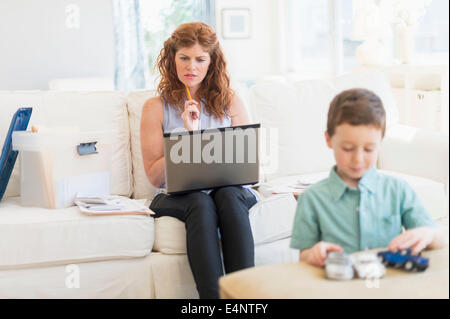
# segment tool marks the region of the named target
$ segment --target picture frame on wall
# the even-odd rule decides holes
[[[222,9],[222,35],[224,39],[243,39],[250,38],[251,34],[250,25],[250,9],[246,8],[229,8],[225,9]]]

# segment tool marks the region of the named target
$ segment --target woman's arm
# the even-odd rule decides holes
[[[164,164],[163,137],[162,125],[163,121],[163,108],[161,100],[158,96],[147,100],[143,107],[141,116],[140,131],[141,150],[143,159],[144,168],[147,176],[150,182],[153,186],[158,187],[165,183]]]
[[[235,93],[233,96],[232,102],[230,106],[230,111],[232,123],[232,126],[236,126],[245,125],[249,124],[249,116],[246,108],[241,98]]]

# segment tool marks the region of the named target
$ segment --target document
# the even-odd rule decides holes
[[[303,193],[312,185],[327,177],[329,174],[327,171],[322,173],[309,174],[301,176],[295,176],[291,178],[286,179],[285,182],[276,185],[270,186],[267,189],[273,194],[278,194],[291,193],[297,197]]]
[[[79,208],[81,212],[87,215],[153,215],[154,213],[145,204],[145,200],[134,200],[127,197],[119,196],[103,196],[97,197],[81,196],[77,196],[74,202]]]

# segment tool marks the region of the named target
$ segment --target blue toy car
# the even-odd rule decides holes
[[[413,271],[415,270],[420,271],[424,271],[428,267],[429,263],[429,259],[425,258],[420,255],[411,255],[411,249],[406,249],[395,252],[387,251],[382,251],[377,254],[383,263],[388,266],[395,267],[401,267],[408,271]]]

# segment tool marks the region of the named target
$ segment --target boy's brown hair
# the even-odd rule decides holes
[[[329,137],[332,137],[335,132],[336,127],[345,123],[356,126],[359,125],[371,125],[381,129],[382,131],[382,136],[384,136],[386,125],[386,114],[381,99],[376,94],[371,91],[366,89],[357,88],[343,91],[332,100],[328,113],[327,130]]]

